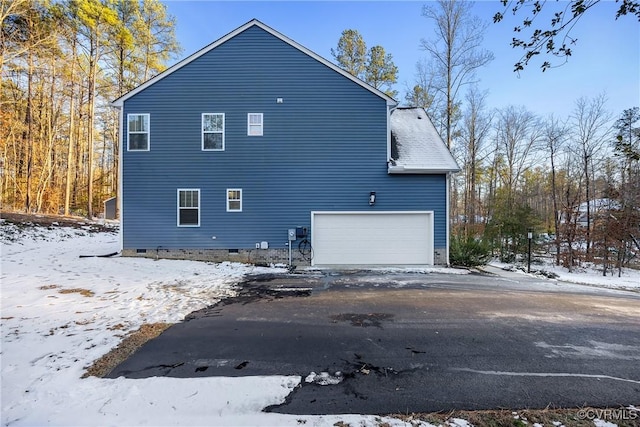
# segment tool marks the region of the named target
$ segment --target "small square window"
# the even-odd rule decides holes
[[[222,113],[202,113],[202,151],[224,151],[225,147],[224,129],[225,125],[225,115]]]
[[[127,142],[127,151],[149,151],[149,138],[150,118],[150,114],[127,114]]]
[[[227,212],[242,212],[242,189],[227,189]]]
[[[177,225],[184,227],[200,227],[200,189],[178,189],[178,212]]]
[[[248,136],[263,136],[263,113],[248,113]]]

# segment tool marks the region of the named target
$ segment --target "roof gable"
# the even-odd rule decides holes
[[[458,172],[460,169],[452,155],[423,108],[397,108],[392,111],[390,119],[391,131],[391,151],[392,155],[389,164],[389,173],[408,173],[421,174]]]
[[[143,91],[147,88],[185,66],[219,46],[250,28],[254,27],[258,27],[275,37],[314,59],[336,72],[385,100],[388,105],[397,105],[396,101],[381,91],[360,80],[319,55],[257,20],[253,19],[245,24],[175,64],[163,72],[152,78],[136,88],[113,101],[112,105],[118,107],[122,107],[123,103],[128,99]]]

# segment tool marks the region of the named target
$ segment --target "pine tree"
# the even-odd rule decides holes
[[[366,45],[361,35],[357,30],[348,29],[343,31],[338,43],[337,49],[331,49],[331,54],[337,62],[340,67],[355,77],[361,78],[365,72],[366,62]]]
[[[368,52],[364,80],[376,89],[381,89],[386,86],[386,94],[392,98],[396,96],[397,92],[391,89],[392,85],[397,81],[398,70],[396,66],[393,62],[392,55],[385,52],[382,46],[377,45],[372,47]]]

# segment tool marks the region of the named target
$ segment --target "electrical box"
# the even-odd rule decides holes
[[[296,229],[288,229],[288,240],[291,241],[295,241],[296,239]]]
[[[307,235],[307,228],[305,227],[297,227],[295,231],[296,231],[296,237],[299,238],[305,238]]]
[[[268,242],[266,241],[262,241],[260,244],[260,249],[268,249],[269,247]]]

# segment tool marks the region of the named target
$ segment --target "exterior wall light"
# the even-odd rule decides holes
[[[376,200],[376,192],[370,192],[369,199],[369,205],[372,206],[375,204]]]

